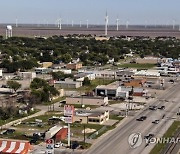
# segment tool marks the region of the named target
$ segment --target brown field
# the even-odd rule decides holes
[[[45,36],[62,35],[82,34],[89,35],[87,34],[96,35],[104,35],[104,27],[102,26],[90,26],[90,28],[88,29],[84,26],[81,27],[81,28],[76,25],[77,26],[72,27],[64,25],[62,25],[62,30],[60,30],[53,25],[48,25],[50,26],[44,25],[42,25],[38,27],[37,25],[20,25],[16,28],[13,24],[13,36],[33,37],[36,36]],[[173,30],[171,26],[167,27],[150,27],[146,28],[143,26],[129,26],[129,30],[125,29],[125,26],[121,26],[119,27],[119,31],[116,31],[116,27],[114,26],[112,26],[108,28],[108,36],[123,36],[121,35],[128,36],[140,36],[153,37],[151,38],[162,36],[173,37],[180,38],[180,32],[177,26],[175,30]],[[4,25],[0,25],[0,35],[5,36],[6,26]]]

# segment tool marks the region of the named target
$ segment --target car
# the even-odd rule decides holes
[[[165,109],[165,106],[162,106],[158,107],[158,109],[163,110]]]
[[[149,134],[144,136],[145,137],[143,138],[148,140],[152,138],[153,136],[154,138],[154,134],[150,134],[152,133]]]
[[[63,146],[63,144],[59,142],[55,144],[54,147],[55,148],[60,148],[58,147]]]
[[[36,139],[33,139],[31,140],[30,141],[31,146],[32,144],[36,144],[37,140]]]
[[[143,121],[147,119],[147,117],[145,116],[140,116],[142,117],[135,119],[138,121]]]
[[[153,105],[155,106],[149,106],[149,110],[157,110],[157,106]]]
[[[157,124],[161,121],[159,120],[156,120],[152,121],[152,123]]]
[[[73,141],[72,144],[72,149],[76,149],[79,145],[80,144],[76,141]]]

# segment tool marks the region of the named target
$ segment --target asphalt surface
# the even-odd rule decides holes
[[[133,133],[138,133],[138,132],[142,134],[142,139],[146,135],[150,133],[156,134],[155,135],[155,137],[161,137],[167,130],[173,122],[177,118],[176,114],[178,110],[180,99],[179,93],[180,89],[180,85],[179,83],[175,84],[172,88],[168,89],[160,96],[158,98],[154,103],[153,101],[153,105],[159,105],[157,106],[165,105],[167,109],[163,110],[160,110],[152,111],[147,108],[146,108],[137,115],[134,117],[129,117],[126,122],[121,125],[120,125],[106,136],[97,142],[88,150],[83,153],[86,154],[126,154],[124,153],[131,154],[146,154],[150,152],[151,150],[155,145],[156,144],[149,144],[147,147],[144,139],[140,146],[136,148],[131,148],[129,145],[128,140],[129,136]],[[148,118],[144,121],[136,121],[137,116],[138,117],[145,115]],[[153,124],[152,121],[156,120],[156,118],[160,120],[159,124]],[[161,118],[164,113],[166,115],[164,119]]]

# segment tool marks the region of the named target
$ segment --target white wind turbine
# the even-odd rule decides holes
[[[117,26],[116,29],[118,32],[119,28],[119,19],[117,17],[116,22]]]
[[[106,10],[105,23],[105,36],[107,36],[108,23],[109,22],[107,12]]]
[[[87,26],[87,30],[89,27],[89,22],[90,21],[86,20]]]
[[[126,29],[130,28],[129,27],[129,21],[126,21]]]

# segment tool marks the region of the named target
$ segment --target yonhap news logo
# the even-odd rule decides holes
[[[139,147],[142,143],[143,139],[142,141],[142,137],[141,133],[133,133],[129,136],[128,141],[128,142],[131,148],[135,148]]]

